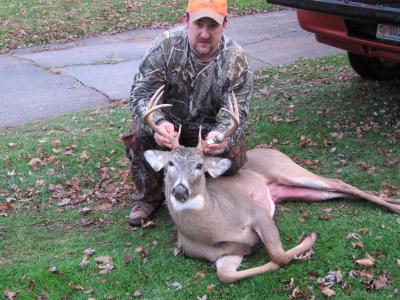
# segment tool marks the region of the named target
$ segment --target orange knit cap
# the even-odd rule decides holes
[[[222,25],[224,20],[227,15],[227,0],[189,0],[188,3],[187,12],[189,15],[191,21],[195,21],[201,18],[206,17],[211,18],[218,23]]]

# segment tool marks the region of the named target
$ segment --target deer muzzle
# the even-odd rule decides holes
[[[184,202],[188,199],[189,195],[189,191],[187,187],[186,188],[183,184],[179,184],[174,187],[173,187],[172,191],[172,195],[174,196],[176,200],[180,202]]]

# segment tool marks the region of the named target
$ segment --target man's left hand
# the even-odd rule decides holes
[[[222,140],[220,143],[216,143],[208,144],[204,151],[206,154],[210,154],[215,155],[225,152],[227,148],[227,142],[226,140]],[[215,137],[221,136],[221,133],[217,131],[212,131],[208,133],[206,137],[206,140],[213,139],[211,138]]]

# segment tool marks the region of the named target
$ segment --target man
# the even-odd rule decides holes
[[[151,97],[161,85],[165,85],[162,103],[168,103],[174,106],[154,113],[154,121],[162,130],[176,136],[178,127],[182,125],[180,144],[186,146],[193,146],[197,145],[198,131],[201,124],[203,136],[211,142],[204,151],[205,155],[221,156],[232,159],[232,167],[225,175],[235,173],[246,161],[246,150],[242,135],[248,111],[248,102],[252,89],[252,77],[247,56],[239,45],[223,34],[227,24],[227,0],[189,0],[186,13],[183,19],[184,26],[164,32],[145,56],[135,77],[131,92],[130,105],[133,115],[132,134],[124,137],[127,153],[131,163],[131,174],[137,191],[133,196],[133,207],[128,220],[130,225],[137,226],[157,210],[163,200],[162,185],[163,174],[154,172],[144,159],[143,152],[148,149],[164,149],[171,148],[170,141],[154,132],[143,123],[143,116]],[[240,126],[237,132],[227,140],[221,141],[218,137],[230,126],[230,117],[225,111],[219,111],[221,107],[229,108],[228,96],[231,91],[235,93],[238,102],[240,118]]]

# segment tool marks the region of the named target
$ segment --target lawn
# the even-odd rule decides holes
[[[101,0],[97,1],[89,0],[37,0],[31,1],[19,0],[0,1],[0,53],[16,48],[58,41],[64,41],[106,33],[114,33],[141,28],[162,28],[181,21],[188,0],[159,1],[151,0],[140,0],[136,1],[130,0]],[[271,10],[272,6],[264,0],[234,0],[229,2],[229,12],[230,16],[256,13]]]
[[[165,206],[145,228],[130,228],[125,220],[130,210],[129,195],[133,189],[128,172],[129,167],[120,138],[129,129],[130,115],[126,102],[110,106],[67,115],[44,121],[0,131],[0,292],[7,299],[160,299],[310,299],[335,291],[337,299],[399,299],[400,285],[398,277],[400,266],[400,216],[366,202],[340,200],[321,203],[285,203],[279,206],[275,220],[285,248],[293,247],[302,235],[316,230],[319,234],[312,257],[304,262],[296,261],[281,269],[232,284],[222,284],[217,279],[211,263],[173,255],[176,233]],[[291,65],[271,68],[257,73],[246,134],[248,147],[271,147],[279,149],[315,173],[344,180],[363,189],[400,199],[399,173],[400,151],[400,99],[399,82],[371,82],[360,79],[349,67],[344,55],[336,55],[316,60],[301,60]],[[266,251],[260,246],[255,253],[244,260],[242,268],[260,265],[269,260]],[[324,284],[331,286],[330,290],[322,288]]]

